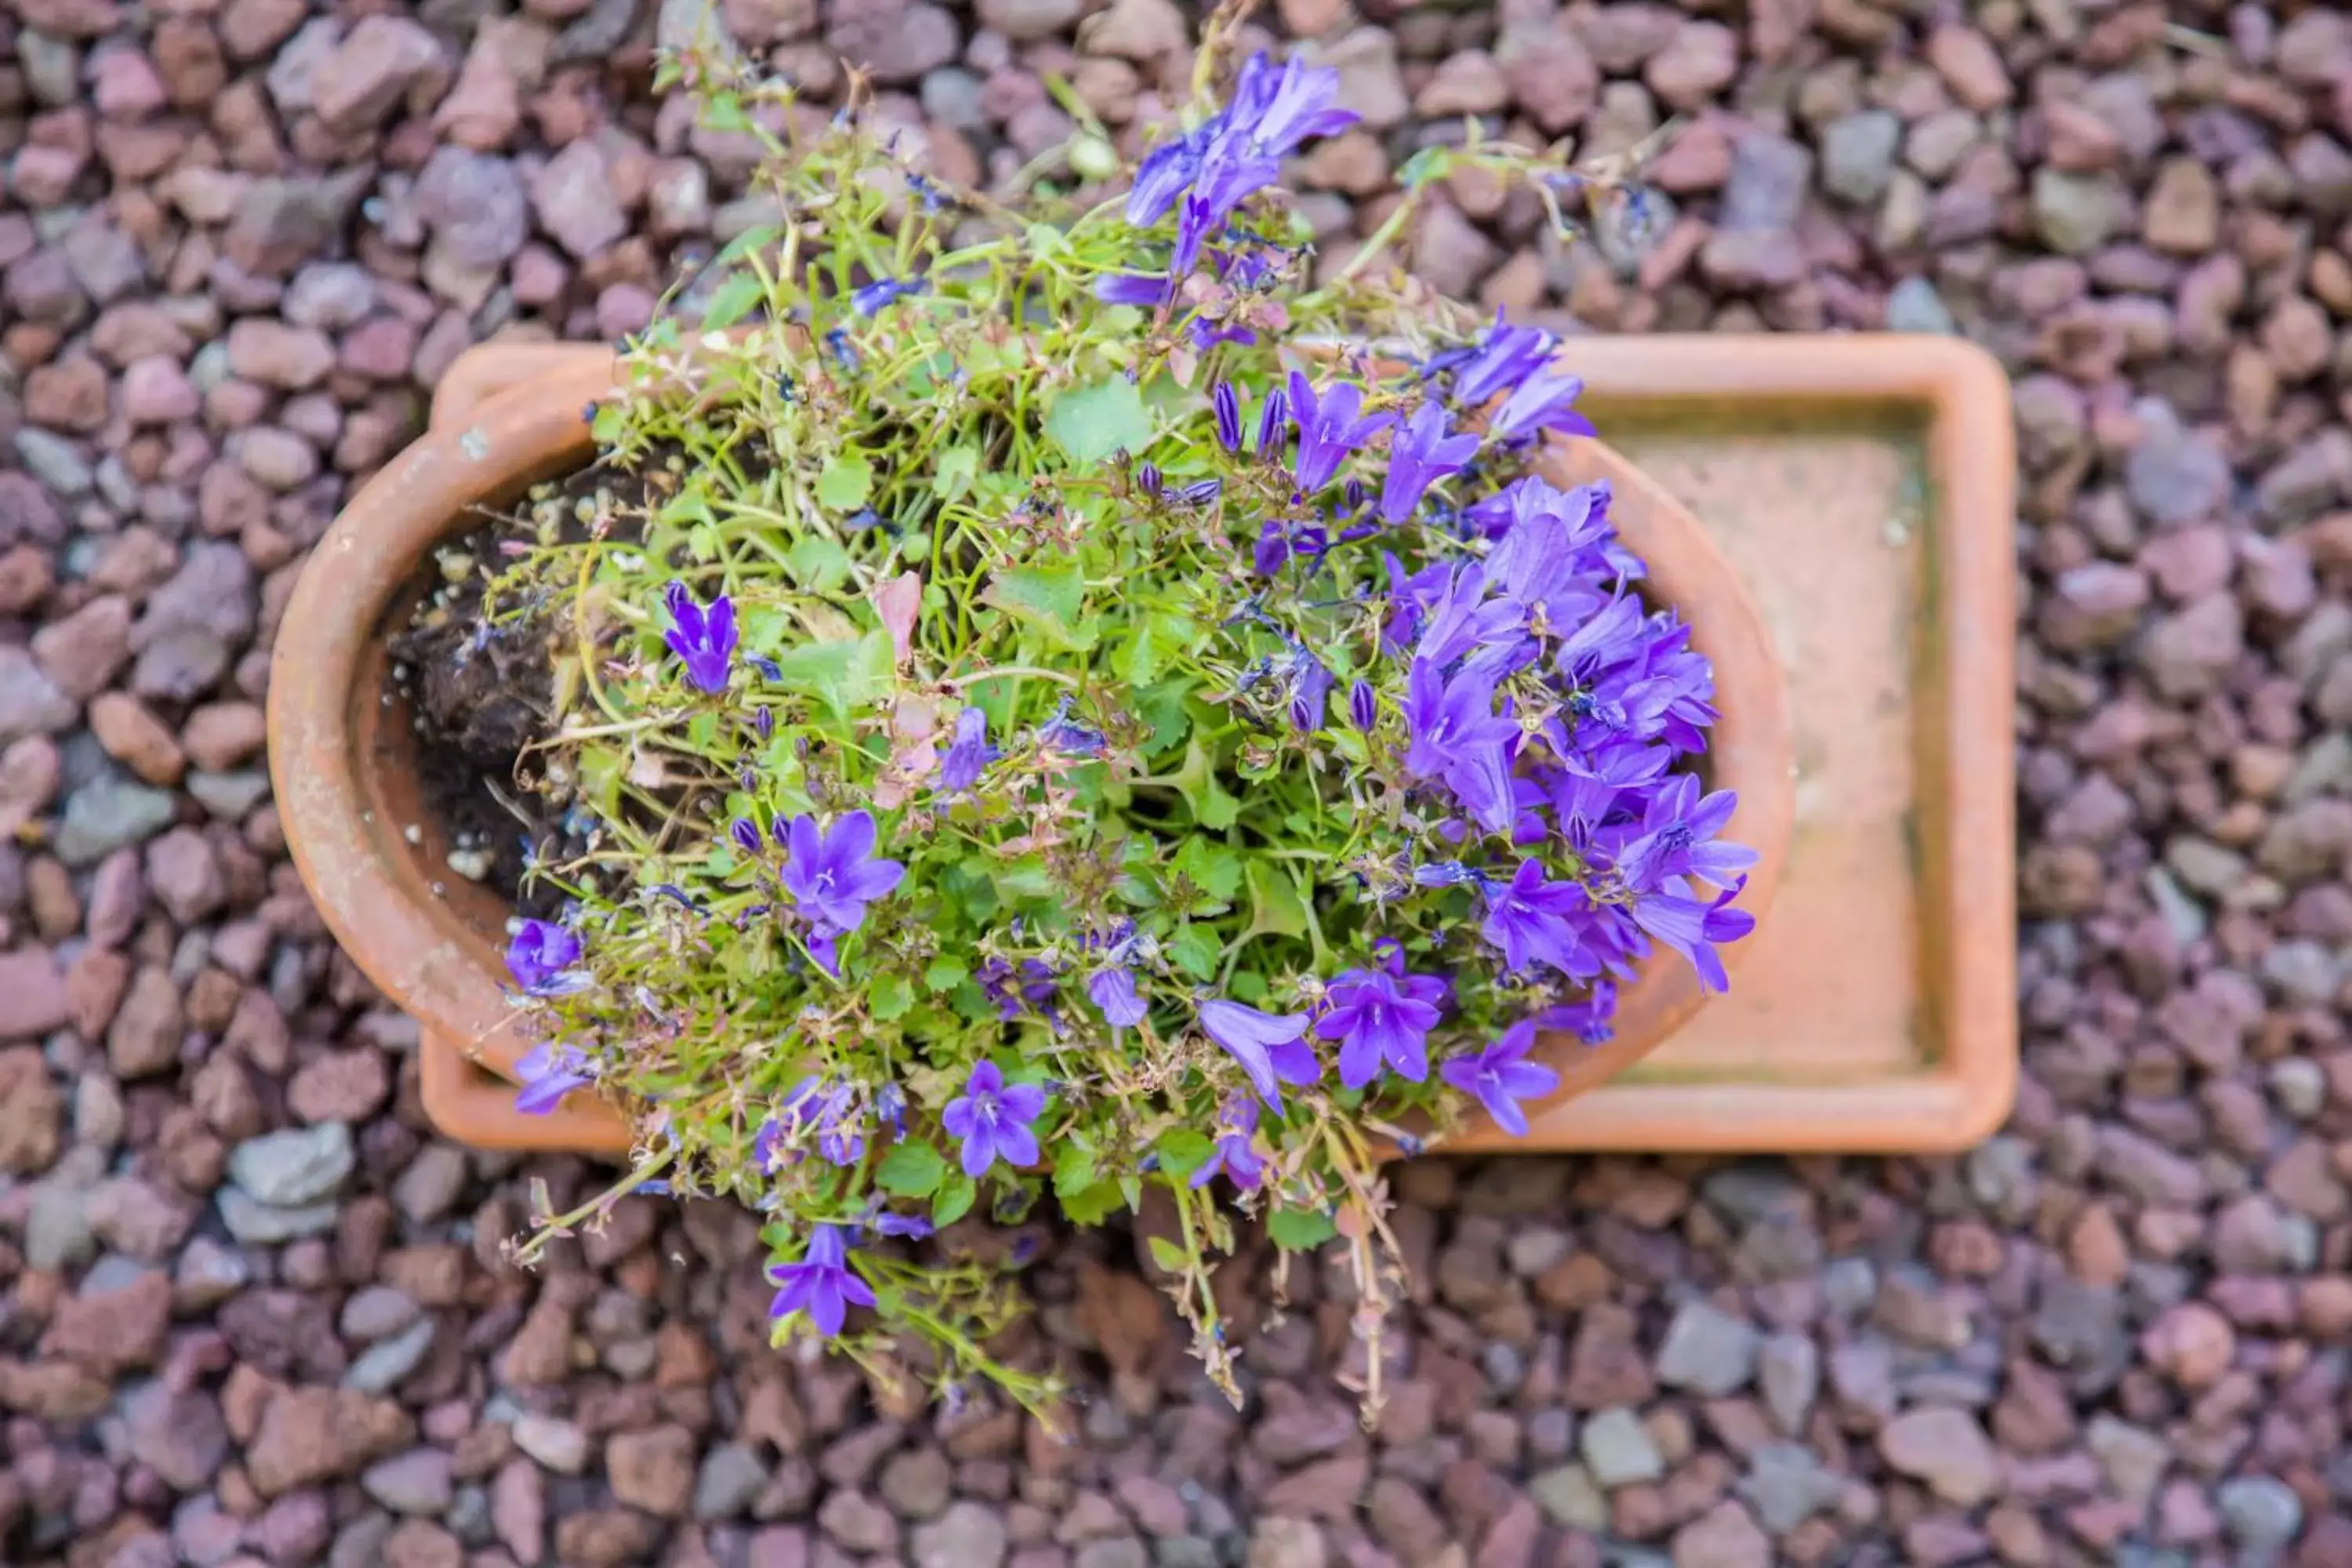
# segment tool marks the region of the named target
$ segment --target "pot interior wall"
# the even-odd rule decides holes
[[[387,641],[405,626],[439,579],[429,555],[418,572],[382,610],[352,695],[352,735],[361,752],[358,784],[386,855],[404,889],[432,901],[463,931],[468,946],[479,946],[484,963],[499,974],[511,908],[499,894],[453,871],[446,858],[457,846],[449,823],[429,804],[423,784],[423,751],[415,728],[415,705],[391,684]],[[450,517],[439,542],[464,538],[497,511],[519,502],[531,485],[571,470],[577,464],[567,459],[518,482],[490,507]]]

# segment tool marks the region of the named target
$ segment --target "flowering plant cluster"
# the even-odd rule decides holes
[[[1720,989],[1747,852],[1718,838],[1734,804],[1690,773],[1713,718],[1711,669],[1612,531],[1606,488],[1559,489],[1538,470],[1548,437],[1591,432],[1549,334],[1361,280],[1386,238],[1327,279],[1276,185],[1285,155],[1351,122],[1331,71],[1255,57],[1225,103],[1153,145],[1127,189],[1097,203],[1039,195],[1017,211],[929,177],[866,112],[770,132],[744,92],[715,95],[715,116],[772,140],[782,223],[742,237],[699,283],[700,321],[667,317],[626,348],[624,388],[590,412],[607,481],[584,506],[541,504],[489,595],[501,623],[545,629],[560,700],[526,779],[591,829],[532,873],[565,899],[562,919],[517,922],[508,964],[542,1043],[523,1062],[522,1110],[598,1091],[634,1115],[640,1157],[624,1184],[736,1197],[768,1217],[777,1339],[824,1338],[881,1373],[957,1392],[977,1375],[1036,1406],[1057,1388],[1015,1308],[1020,1249],[998,1239],[1050,1196],[1077,1224],[1155,1210],[1151,1247],[1213,1377],[1234,1386],[1209,1272],[1247,1215],[1292,1250],[1346,1237],[1366,1334],[1375,1336],[1395,1260],[1378,1164],[1479,1112],[1516,1133],[1558,1081],[1540,1042],[1608,1037],[1617,984],[1658,947]],[[1416,162],[1413,189],[1467,162],[1528,179],[1549,202],[1579,187],[1558,156],[1475,145]],[[539,1241],[593,1215],[541,1215]]]

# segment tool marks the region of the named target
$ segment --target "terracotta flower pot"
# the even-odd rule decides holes
[[[583,408],[612,388],[615,356],[602,346],[489,345],[462,355],[442,380],[429,431],[355,494],[310,559],[284,615],[274,649],[268,715],[272,777],[288,843],[320,914],[352,959],[421,1026],[423,1102],[445,1135],[480,1147],[625,1152],[630,1133],[615,1109],[581,1092],[551,1116],[524,1116],[480,1068],[509,1080],[530,1044],[505,994],[502,952],[509,911],[494,894],[446,870],[448,836],[421,805],[415,741],[404,712],[383,703],[388,636],[414,605],[414,589],[433,547],[478,525],[478,509],[511,502],[530,485],[576,467],[593,452]],[[1742,583],[1692,513],[1603,443],[1563,442],[1546,458],[1547,476],[1562,485],[1608,478],[1619,533],[1650,568],[1649,593],[1681,608],[1715,670],[1720,712],[1706,763],[1711,787],[1737,790],[1739,806],[1725,836],[1759,852],[1740,906],[1765,919],[1790,840],[1796,780],[1781,669]],[[1551,1105],[1599,1086],[1665,1040],[1707,1001],[1689,964],[1661,951],[1622,992],[1614,1038],[1595,1049],[1562,1035],[1538,1047],[1562,1080]],[[1743,943],[1723,952],[1736,966]]]

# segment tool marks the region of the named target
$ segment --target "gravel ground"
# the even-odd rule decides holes
[[[881,1408],[850,1372],[769,1355],[747,1219],[646,1198],[534,1279],[499,1262],[533,1177],[577,1192],[584,1166],[471,1156],[431,1139],[414,1102],[411,1030],[326,942],[286,860],[260,756],[267,643],[297,568],[352,483],[400,447],[452,355],[491,332],[605,338],[643,324],[670,261],[748,226],[743,146],[647,96],[655,29],[690,34],[699,0],[425,1],[14,0],[0,9],[0,1560],[80,1564],[842,1564],[876,1557],[969,1568],[1318,1568],[1325,1564],[2352,1563],[2352,1452],[2343,1449],[2352,1321],[2352,1053],[2342,1017],[2352,939],[2352,20],[2325,5],[2045,0],[1771,0],[1451,9],[1284,0],[1269,25],[1327,37],[1366,125],[1304,161],[1305,208],[1328,234],[1375,225],[1388,171],[1465,116],[1622,147],[1672,113],[1689,128],[1656,170],[1665,235],[1646,258],[1551,243],[1529,205],[1465,183],[1415,236],[1418,268],[1456,293],[1605,328],[1957,328],[2017,373],[2029,621],[2021,659],[2025,1089],[2007,1131],[1964,1161],[1425,1163],[1400,1173],[1417,1282],[1387,1420],[1367,1436],[1333,1384],[1346,1316],[1317,1278],[1249,1349],[1255,1397],[1236,1417],[1192,1375],[1166,1311],[1100,1238],[1057,1245],[1037,1275],[1044,1329],[1087,1369],[1082,1441],[1058,1447],[1011,1415]],[[1041,79],[1058,72],[1114,127],[1146,117],[1184,69],[1185,15],[1158,1],[987,0],[724,0],[725,26],[826,100],[851,54],[943,172],[1001,179],[1070,129]]]

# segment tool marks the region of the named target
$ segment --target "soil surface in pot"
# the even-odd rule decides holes
[[[550,880],[527,875],[531,865],[569,860],[585,847],[582,827],[567,802],[546,792],[530,748],[545,735],[554,698],[553,628],[534,616],[488,602],[488,591],[507,542],[526,537],[531,521],[515,514],[487,515],[477,530],[440,548],[412,590],[416,607],[390,642],[386,698],[411,714],[421,795],[451,844],[450,869],[495,891],[526,917],[554,919],[566,895]],[[565,513],[605,499],[627,516],[640,498],[638,476],[591,465],[551,483],[549,500]]]

